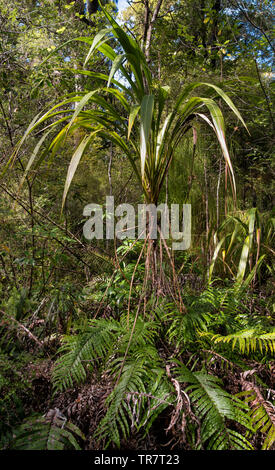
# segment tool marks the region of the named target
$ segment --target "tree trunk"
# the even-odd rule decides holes
[[[152,14],[152,12],[149,5],[149,0],[144,0],[144,5],[145,9],[144,16],[144,24],[143,43],[144,51],[147,62],[149,63],[150,59],[150,49],[152,36],[152,32],[153,26],[158,17],[160,9],[163,3],[163,0],[158,0],[158,1],[154,10]]]

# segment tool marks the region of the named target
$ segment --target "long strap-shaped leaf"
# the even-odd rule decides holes
[[[143,179],[144,177],[145,164],[147,152],[147,145],[150,133],[153,114],[154,102],[154,95],[145,95],[141,103],[140,116],[141,121],[140,126],[140,147],[141,169],[141,173]]]
[[[85,136],[77,148],[75,152],[72,157],[68,170],[65,184],[64,188],[62,204],[62,211],[64,206],[67,194],[73,178],[81,158],[85,150],[93,137],[97,134],[99,130],[96,130],[96,131],[90,134]]]

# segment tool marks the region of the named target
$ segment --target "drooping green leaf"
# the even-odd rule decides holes
[[[63,209],[67,195],[69,189],[73,178],[81,158],[84,152],[91,140],[98,131],[96,131],[91,134],[85,136],[77,148],[72,157],[68,170],[64,188],[62,204],[62,209]]]

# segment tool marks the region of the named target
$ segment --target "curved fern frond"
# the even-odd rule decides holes
[[[100,440],[105,440],[105,448],[112,442],[119,446],[122,437],[126,439],[131,431],[138,430],[143,427],[146,433],[160,412],[170,404],[167,399],[170,390],[164,369],[161,365],[161,360],[153,340],[157,331],[155,323],[147,322],[142,318],[137,318],[133,337],[129,347],[128,347],[134,319],[130,316],[129,327],[125,315],[121,319],[122,328],[113,349],[113,353],[110,357],[109,371],[117,381],[106,401],[107,412],[97,428],[96,437]],[[124,351],[129,351],[126,357]]]
[[[104,319],[100,318],[91,320],[83,331],[74,336],[65,336],[63,339],[63,344],[59,350],[61,356],[56,362],[53,373],[53,381],[56,390],[62,390],[73,385],[74,381],[78,383],[85,381],[88,365],[90,370],[95,362],[96,364],[100,360],[101,365],[106,363],[110,359],[114,364],[115,358],[121,365],[121,357],[127,349],[130,355],[133,352],[135,358],[149,356],[152,359],[156,352],[153,346],[153,339],[156,332],[156,325],[141,318],[136,319],[134,334],[131,338],[131,332],[134,318],[130,317],[128,326],[126,316],[122,316],[120,322],[110,319]]]
[[[59,350],[62,355],[57,361],[53,373],[53,381],[56,390],[61,390],[73,385],[73,381],[80,382],[84,381],[86,377],[86,366],[88,362],[91,368],[93,362],[97,361],[101,358],[106,356],[107,352],[112,346],[114,342],[116,332],[120,330],[120,324],[114,320],[97,319],[90,321],[87,328],[82,332],[75,336],[65,336],[63,339],[63,344]]]
[[[221,380],[202,371],[192,373],[185,365],[181,364],[176,369],[179,382],[185,382],[189,385],[184,389],[189,396],[193,405],[195,414],[201,421],[201,435],[202,443],[207,449],[216,450],[237,449],[235,450],[252,449],[250,442],[239,433],[232,429],[228,425],[227,420],[233,421],[253,432],[250,419],[247,413],[248,407],[241,400],[225,391],[221,387]]]
[[[234,322],[234,314],[237,309],[239,301],[233,295],[232,297],[230,289],[221,289],[215,288],[210,285],[198,296],[191,300],[190,305],[186,304],[187,311],[185,315],[179,314],[174,304],[167,304],[163,307],[168,311],[165,316],[164,320],[172,321],[167,333],[170,342],[174,342],[176,339],[176,347],[187,341],[196,339],[198,335],[198,330],[206,332],[210,325],[216,322],[217,318],[215,314],[219,313],[219,320],[222,320],[221,315],[221,311],[226,317],[226,321],[229,326]]]
[[[238,347],[240,354],[247,354],[259,351],[263,354],[264,352],[268,352],[274,355],[275,349],[275,332],[264,333],[260,334],[254,329],[250,329],[248,330],[244,330],[225,336],[208,332],[200,332],[200,336],[209,337],[214,344],[231,344],[232,350]]]
[[[155,351],[154,343],[154,339],[157,332],[157,324],[146,320],[140,317],[138,317],[135,324],[134,332],[129,349],[129,353],[130,352],[138,353],[142,347],[149,351],[151,345]],[[129,322],[129,326],[127,323],[127,315],[123,315],[120,320],[121,330],[122,335],[118,338],[117,349],[118,353],[124,353],[130,340],[132,328],[134,323],[134,317],[130,315]]]
[[[193,340],[196,335],[197,337],[197,330],[200,329],[205,330],[211,319],[211,314],[208,312],[201,312],[194,310],[188,310],[186,314],[183,315],[177,312],[168,313],[165,319],[172,318],[172,322],[167,332],[167,336],[170,343],[175,343],[177,347],[189,340]]]
[[[132,361],[133,362],[124,366],[120,380],[111,393],[107,398],[106,405],[108,408],[106,414],[99,424],[96,433],[96,437],[100,440],[106,439],[105,449],[113,441],[119,448],[120,446],[121,433],[127,439],[130,430],[129,417],[131,410],[128,403],[127,397],[128,393],[137,392],[141,392],[146,393],[146,388],[144,382],[144,377],[149,373],[144,366],[143,362]]]
[[[171,392],[164,370],[152,365],[145,354],[142,361],[141,357],[136,360],[126,363],[118,383],[106,400],[107,411],[104,417],[99,424],[96,433],[96,437],[100,440],[105,440],[105,448],[107,448],[111,442],[115,443],[117,447],[120,447],[121,438],[127,439],[131,431],[138,430],[144,428],[146,434],[161,411],[170,406]]]
[[[68,450],[72,449],[77,450],[81,450],[76,438],[79,437],[84,440],[85,437],[78,427],[68,421],[60,414],[59,410],[49,410],[53,413],[48,413],[46,417],[39,417],[28,419],[16,429],[12,431],[14,436],[9,448],[16,450]]]
[[[155,373],[152,379],[151,383],[149,383],[147,388],[150,392],[147,397],[147,401],[144,403],[143,412],[140,417],[139,422],[136,420],[136,425],[138,430],[144,427],[144,434],[146,435],[153,423],[162,411],[169,406],[173,405],[175,401],[175,397],[171,394],[175,391],[171,387],[171,383],[168,381],[166,371],[161,368],[154,370]]]
[[[259,389],[255,384],[245,381],[243,381],[242,386],[244,392],[240,393],[239,396],[244,398],[244,401],[249,405],[250,409],[250,414],[253,425],[256,431],[259,431],[265,435],[265,438],[262,446],[262,450],[269,450],[273,445],[275,441],[275,407],[271,403],[266,401],[262,395]]]
[[[212,310],[220,312],[221,310],[228,314],[232,314],[236,313],[240,303],[240,299],[235,293],[234,288],[227,287],[226,289],[213,287],[211,284],[201,294],[198,300],[205,308],[207,306]]]

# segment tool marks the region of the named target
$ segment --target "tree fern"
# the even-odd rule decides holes
[[[243,435],[229,427],[228,420],[233,421],[246,429],[253,430],[251,426],[251,422],[247,413],[248,408],[241,400],[236,397],[231,395],[221,388],[221,381],[217,378],[204,372],[192,372],[184,365],[180,363],[176,370],[178,377],[178,381],[189,384],[184,390],[189,396],[196,415],[201,421],[201,437],[202,445],[209,449],[214,450],[237,449],[235,450],[248,449],[252,449],[251,445]]]

